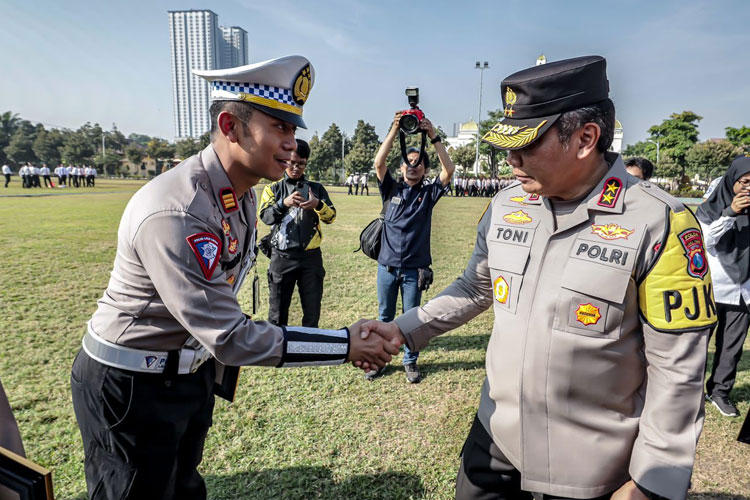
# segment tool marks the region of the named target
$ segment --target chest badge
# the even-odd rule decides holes
[[[238,240],[233,238],[229,239],[228,251],[230,254],[234,254],[237,252],[238,248]]]
[[[509,296],[509,286],[507,282],[503,276],[499,276],[493,283],[493,290],[494,296],[497,301],[502,304],[506,304],[508,300]]]
[[[219,261],[219,256],[221,252],[221,241],[214,235],[210,233],[197,233],[187,237],[186,240],[197,258],[202,271],[206,279],[210,280]]]
[[[509,213],[503,216],[503,221],[513,224],[526,224],[532,222],[533,220],[527,213],[522,210],[517,210],[519,211]]]
[[[579,305],[575,312],[577,321],[581,323],[586,326],[593,325],[597,324],[601,317],[600,313],[599,308],[590,303],[580,304]]]
[[[526,199],[525,196],[522,195],[520,196],[514,196],[509,198],[509,200],[518,204],[525,206],[529,205],[523,201]]]
[[[229,236],[230,235],[231,227],[228,222],[224,219],[222,219],[221,223],[223,232],[225,236]]]
[[[688,274],[693,277],[701,279],[705,276],[708,270],[708,266],[705,256],[701,234],[699,229],[691,228],[684,231],[679,234],[679,239],[682,245],[688,261]]]
[[[610,223],[601,225],[592,224],[592,234],[596,234],[601,238],[607,240],[626,239],[636,231],[627,229],[626,229],[615,223]]]
[[[228,284],[233,285],[234,285],[235,281],[236,280],[235,275],[230,275],[227,279]]]

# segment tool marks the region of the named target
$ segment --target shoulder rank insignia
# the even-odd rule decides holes
[[[518,210],[518,211],[507,214],[503,216],[503,221],[513,224],[526,224],[532,222],[533,220],[529,215],[522,210]]]
[[[577,321],[581,323],[586,326],[593,325],[597,324],[601,318],[601,314],[599,308],[590,303],[580,304],[579,305],[575,312]]]
[[[210,233],[197,233],[187,237],[186,239],[197,258],[202,271],[206,279],[210,280],[219,261],[219,257],[221,253],[221,241],[214,235]]]
[[[608,208],[614,207],[622,189],[622,182],[619,178],[611,177],[605,181],[604,187],[596,205]]]
[[[239,209],[236,196],[234,191],[231,187],[227,187],[220,190],[219,195],[223,208],[224,212],[230,213],[235,211]]]
[[[509,297],[509,286],[507,282],[503,276],[499,276],[493,283],[493,290],[495,299],[502,304],[506,304]]]
[[[669,212],[669,229],[654,263],[645,278],[640,282],[638,290],[640,312],[645,319],[655,330],[675,333],[709,328],[717,322],[716,307],[713,296],[711,276],[705,257],[702,236],[695,218],[688,209],[681,212]]]
[[[224,219],[222,219],[221,223],[223,232],[225,236],[229,236],[230,234],[231,228],[228,222]]]
[[[592,234],[596,234],[601,238],[607,240],[626,239],[636,231],[626,229],[615,223],[610,223],[601,225],[592,224]]]

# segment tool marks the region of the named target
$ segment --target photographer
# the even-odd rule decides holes
[[[431,183],[425,182],[425,175],[429,167],[427,155],[423,155],[423,161],[413,166],[421,156],[417,148],[409,148],[406,155],[409,165],[404,162],[400,166],[403,181],[397,183],[387,169],[386,159],[399,132],[399,123],[403,113],[399,111],[395,115],[391,129],[376,154],[375,167],[382,201],[388,205],[385,215],[378,265],[377,287],[378,291],[379,317],[381,321],[392,321],[395,315],[398,292],[402,294],[403,312],[420,305],[422,292],[432,281],[430,245],[431,219],[433,208],[442,195],[446,192],[445,187],[450,183],[455,167],[439,137],[428,119],[423,117],[419,124],[419,130],[425,133],[435,148],[442,167],[438,182]],[[419,354],[405,346],[403,361],[407,380],[411,383],[417,383],[422,379],[416,363]],[[365,376],[369,381],[385,373],[385,367],[377,371],[370,371]]]
[[[735,159],[710,196],[695,212],[704,235],[707,258],[713,281],[718,323],[715,333],[716,348],[711,373],[706,384],[706,399],[718,409],[723,416],[738,417],[740,412],[730,398],[730,393],[734,385],[738,366],[743,350],[743,345],[750,323],[750,250],[750,217],[747,212],[750,205],[750,157],[739,156]]]
[[[269,293],[269,321],[276,325],[287,325],[289,307],[296,282],[303,312],[302,326],[318,328],[325,272],[320,247],[322,237],[320,221],[330,225],[336,217],[335,208],[322,184],[306,180],[304,173],[310,153],[308,142],[297,139],[297,150],[292,153],[284,178],[265,187],[261,198],[259,214],[261,220],[271,227],[271,260],[268,271]]]

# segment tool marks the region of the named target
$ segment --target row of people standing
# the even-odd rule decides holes
[[[60,165],[53,171],[58,178],[60,187],[64,186],[80,188],[81,187],[95,187],[95,181],[97,176],[97,172],[96,168],[89,166],[82,167],[74,166],[66,166]]]
[[[27,163],[19,169],[19,175],[22,181],[22,186],[24,189],[29,188],[41,188],[41,182],[40,178],[43,178],[45,187],[55,187],[50,177],[50,170],[44,163],[40,169],[31,163]],[[6,174],[6,183],[5,187],[7,187],[10,179],[10,172],[5,173],[7,165],[3,167],[3,173]]]
[[[349,175],[345,181],[344,185],[348,187],[348,195],[364,195],[366,190],[369,197],[369,188],[367,182],[367,174],[354,173]]]
[[[449,194],[453,195],[453,189],[456,197],[492,197],[502,189],[510,185],[513,179],[500,179],[496,177],[486,177],[482,176],[477,178],[465,176],[455,176],[452,185],[450,183],[447,188]]]

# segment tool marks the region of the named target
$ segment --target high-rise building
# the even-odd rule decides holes
[[[210,10],[185,10],[183,11],[169,11],[171,65],[175,126],[175,138],[178,140],[190,137],[195,138],[210,130],[209,108],[210,104],[210,89],[207,81],[192,74],[193,69],[211,70],[248,64],[247,32],[241,28],[235,27],[227,28],[219,26],[217,14]]]

